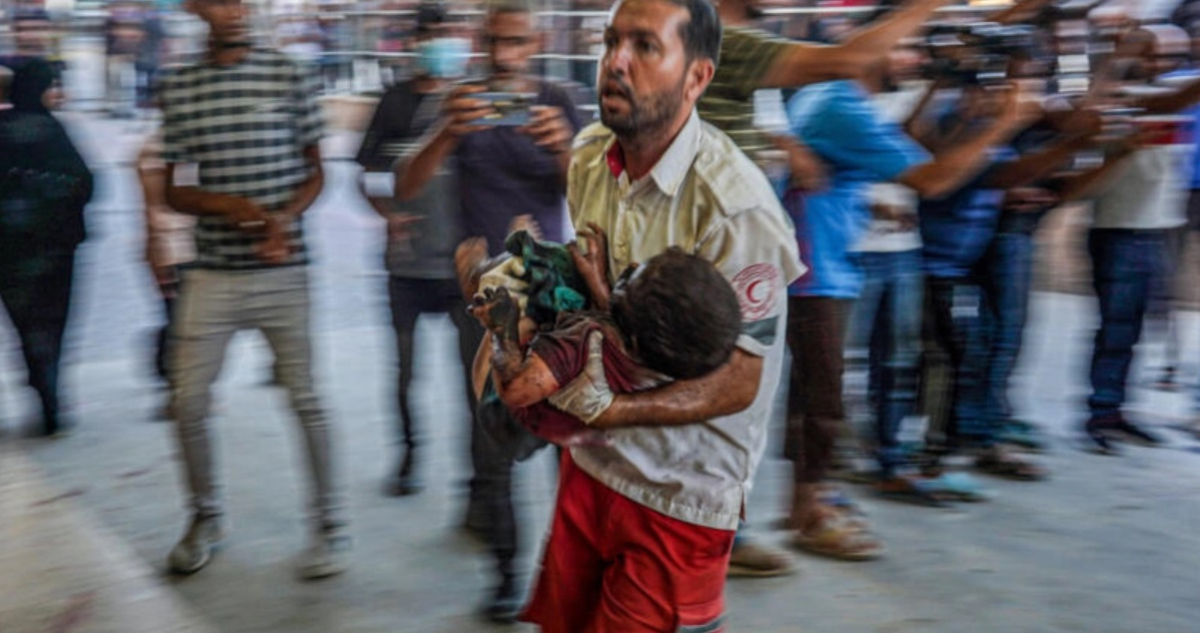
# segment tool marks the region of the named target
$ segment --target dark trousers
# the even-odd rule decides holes
[[[423,314],[448,313],[458,332],[460,358],[466,390],[466,400],[473,416],[476,406],[471,380],[471,369],[476,351],[482,338],[482,327],[466,312],[466,305],[457,281],[451,280],[435,280],[389,277],[389,296],[397,349],[398,372],[397,399],[400,439],[410,450],[419,444],[419,434],[410,407],[410,390],[414,375],[415,331],[419,317]]]
[[[1092,394],[1088,401],[1092,418],[1110,416],[1119,412],[1126,399],[1126,384],[1133,355],[1133,349],[1140,337],[1145,316],[1155,282],[1161,275],[1165,262],[1167,231],[1136,231],[1109,229],[1093,229],[1089,235],[1088,245],[1093,267],[1093,283],[1100,309],[1100,326],[1096,333],[1090,371]]]
[[[983,416],[989,420],[1002,425],[1011,419],[1012,411],[1008,396],[1009,382],[1016,365],[1022,345],[1032,284],[1034,243],[1032,235],[1024,232],[1004,232],[997,234],[981,262],[979,273],[983,295],[982,325],[984,329],[987,348],[983,395]]]
[[[159,330],[156,337],[155,358],[155,372],[164,381],[169,381],[169,350],[171,343],[171,333],[176,313],[176,307],[181,290],[184,266],[173,266],[174,271],[173,275],[176,280],[171,287],[161,289],[166,323]]]
[[[996,428],[982,413],[984,374],[987,357],[981,322],[981,289],[972,279],[926,277],[925,312],[923,323],[922,397],[921,409],[929,416],[929,427],[926,439],[928,447],[934,454],[961,447],[989,447],[995,444]]]
[[[842,397],[844,339],[851,306],[851,300],[824,297],[789,297],[787,339],[792,361],[789,383],[785,456],[794,463],[794,483],[807,484],[822,482],[833,459],[835,443],[844,425],[844,409]]]
[[[456,282],[392,278],[388,282],[399,362],[398,399],[401,439],[411,449],[419,444],[419,437],[409,405],[409,389],[412,381],[416,322],[421,314],[448,312],[458,332],[460,360],[463,368],[468,402],[472,415],[469,441],[472,470],[469,505],[466,519],[468,526],[482,532],[496,561],[498,573],[504,578],[514,575],[513,565],[518,549],[518,522],[513,501],[513,472],[515,462],[529,457],[544,444],[515,421],[501,402],[493,397],[477,403],[472,384],[471,370],[485,332],[481,324],[466,311],[466,305]]]
[[[40,398],[45,431],[50,432],[57,430],[60,410],[59,385],[60,365],[73,281],[75,249],[71,247],[44,251],[24,256],[11,253],[0,253],[0,298],[17,332],[27,370],[28,382]]]
[[[919,249],[899,252],[873,252],[860,254],[860,262],[865,274],[864,288],[853,308],[847,348],[861,353],[865,350],[868,363],[868,396],[874,416],[877,457],[884,474],[889,475],[905,460],[899,441],[899,430],[904,418],[913,414],[916,403],[920,356],[923,285],[922,258]]]

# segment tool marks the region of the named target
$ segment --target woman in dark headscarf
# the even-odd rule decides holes
[[[47,74],[40,63],[24,64],[15,75],[0,68],[0,299],[18,333],[27,367],[29,384],[38,393],[42,406],[43,433],[54,436],[64,428],[59,412],[59,370],[73,278],[75,249],[84,237],[83,208],[92,196],[93,180],[90,172],[61,125],[46,109],[45,95],[54,88],[54,72]],[[10,83],[14,102],[8,100]]]
[[[18,59],[11,67],[14,72],[11,91],[11,103],[16,110],[23,112],[48,115],[52,109],[56,109],[61,98],[60,79],[58,71],[51,62],[38,58],[27,57]]]

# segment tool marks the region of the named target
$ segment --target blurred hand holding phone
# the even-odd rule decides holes
[[[475,99],[487,103],[488,108],[486,113],[472,121],[472,125],[487,126],[522,127],[529,124],[531,117],[531,109],[536,98],[536,94],[515,92],[482,92],[470,96]]]

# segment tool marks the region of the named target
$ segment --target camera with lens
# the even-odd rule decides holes
[[[986,86],[1002,85],[1008,83],[1010,62],[1016,57],[1033,57],[1035,53],[1037,30],[1031,27],[1022,25],[1007,26],[993,23],[981,23],[968,25],[943,25],[932,28],[926,41],[931,61],[925,68],[926,78],[940,81],[946,86],[959,87],[971,85]]]

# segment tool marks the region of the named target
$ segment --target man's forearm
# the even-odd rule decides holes
[[[757,396],[763,370],[763,359],[738,350],[728,364],[705,377],[696,380],[678,381],[653,390],[631,394],[617,395],[608,409],[593,422],[593,426],[600,428],[611,428],[627,426],[683,426],[741,412],[752,405]]]
[[[856,74],[864,67],[877,60],[883,59],[895,46],[900,40],[916,32],[930,17],[938,9],[950,0],[912,0],[905,5],[889,14],[878,22],[850,35],[841,45],[833,48],[841,53],[835,57],[842,64],[854,69],[850,74]]]
[[[1077,152],[1086,148],[1091,142],[1090,137],[1081,135],[1060,142],[1046,150],[1015,161],[990,178],[986,184],[988,188],[1005,189],[1025,186],[1043,178],[1059,168]]]
[[[936,9],[950,0],[911,0],[908,4],[890,14],[885,18],[852,34],[844,43],[834,46],[824,46],[798,42],[793,44],[777,56],[770,69],[759,82],[759,88],[794,88],[818,82],[859,77],[874,63],[883,60],[897,42],[916,31]]]
[[[998,120],[981,135],[970,137],[965,141],[947,148],[937,153],[934,160],[911,170],[900,177],[899,182],[914,189],[924,198],[936,199],[955,191],[980,172],[986,165],[989,148],[1008,141],[1011,136],[1011,128]]]
[[[188,215],[199,216],[228,216],[234,213],[234,209],[243,203],[243,199],[232,195],[207,192],[195,187],[181,187],[168,184],[166,191],[166,201],[172,210]]]
[[[1007,25],[1028,22],[1035,18],[1053,0],[1020,0],[1012,5],[988,16],[987,21]]]
[[[1063,203],[1077,201],[1091,196],[1103,182],[1117,174],[1119,169],[1123,168],[1126,160],[1133,152],[1128,148],[1123,148],[1107,158],[1102,166],[1069,178],[1062,182],[1058,192]]]
[[[1179,112],[1200,102],[1200,78],[1189,83],[1179,90],[1170,94],[1145,97],[1137,105],[1145,109],[1148,114],[1173,114]]]
[[[393,168],[396,182],[396,198],[402,201],[407,201],[419,196],[423,189],[434,177],[445,161],[457,147],[457,141],[448,133],[443,125],[427,136],[426,140],[414,154],[403,156],[397,160]]]
[[[309,165],[311,170],[308,177],[297,190],[292,199],[281,211],[285,219],[290,220],[297,218],[310,208],[322,191],[324,184],[324,175],[319,150],[315,147],[310,147],[305,150],[305,158]]]

